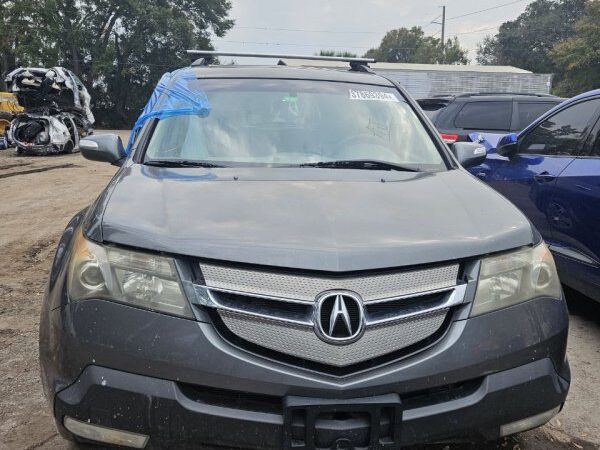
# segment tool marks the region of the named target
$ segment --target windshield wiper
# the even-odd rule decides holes
[[[180,159],[152,159],[154,160],[149,160],[144,163],[145,165],[161,167],[193,167],[216,168],[226,167],[224,166],[205,161],[201,161]]]
[[[321,168],[344,169],[375,170],[401,171],[414,172],[420,172],[420,170],[418,169],[378,160],[368,160],[346,160],[326,161],[311,163],[304,163],[297,166],[300,167],[314,167]]]

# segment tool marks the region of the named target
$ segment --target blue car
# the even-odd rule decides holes
[[[554,254],[562,283],[600,302],[600,120],[600,90],[594,90],[565,101],[543,115],[518,134],[498,135],[473,135],[472,139],[480,141],[488,147],[488,155],[484,164],[470,169],[473,174],[501,193],[524,212],[540,232]]]

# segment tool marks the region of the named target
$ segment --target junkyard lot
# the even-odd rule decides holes
[[[23,157],[10,150],[0,154],[0,449],[28,449],[32,448],[57,449],[74,448],[57,434],[39,383],[39,370],[37,345],[40,304],[42,300],[45,282],[59,236],[70,217],[93,200],[115,172],[115,168],[109,165],[85,160],[78,154],[49,157]],[[569,306],[571,310],[569,353],[573,375],[573,382],[567,404],[563,412],[547,426],[501,443],[491,445],[486,448],[531,449],[600,448],[600,307],[569,292]],[[455,445],[448,449],[483,448],[479,446]],[[437,450],[445,445],[430,447]]]

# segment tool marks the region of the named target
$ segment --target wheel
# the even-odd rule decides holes
[[[75,148],[72,140],[70,140],[64,145],[63,150],[63,151],[65,154],[69,154],[73,153]]]

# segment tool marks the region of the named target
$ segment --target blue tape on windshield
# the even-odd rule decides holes
[[[193,71],[189,68],[184,68],[170,73],[166,73],[162,76],[145,107],[142,113],[133,126],[126,149],[126,153],[129,154],[135,137],[137,133],[148,120],[155,118],[161,119],[175,116],[186,115],[196,115],[202,117],[208,116],[211,108],[207,97],[205,93],[192,86],[192,82],[196,81],[197,79]]]

